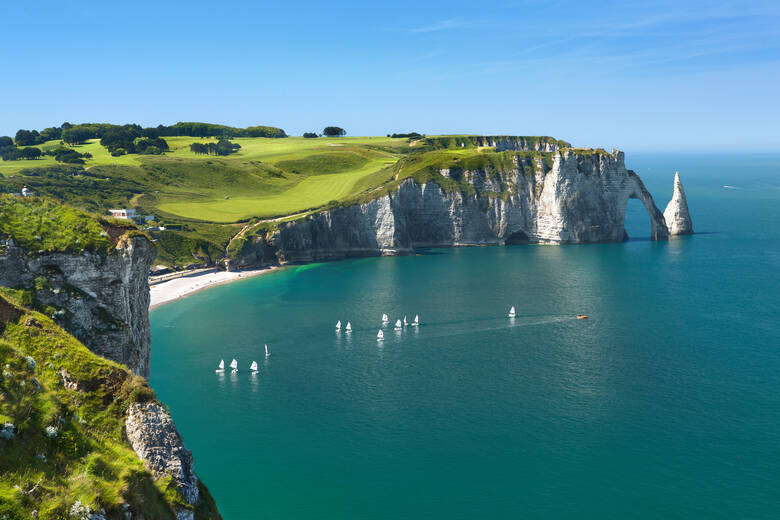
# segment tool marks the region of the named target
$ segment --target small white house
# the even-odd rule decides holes
[[[136,219],[136,210],[132,208],[130,209],[110,209],[109,211],[112,217],[122,219]]]

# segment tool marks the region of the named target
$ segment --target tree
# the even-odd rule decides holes
[[[342,136],[346,135],[346,131],[342,128],[334,126],[328,126],[322,132],[324,136],[333,137]]]
[[[42,153],[39,148],[31,147],[26,147],[21,150],[21,154],[24,159],[37,159],[41,157]]]
[[[88,129],[82,128],[71,128],[63,130],[61,136],[62,140],[66,143],[71,144],[80,144],[84,143],[87,139],[91,138],[92,134]]]
[[[15,142],[17,146],[30,146],[38,143],[38,139],[39,135],[36,130],[32,130],[32,131],[20,129],[15,136]]]
[[[40,141],[43,142],[54,140],[61,139],[62,129],[58,127],[50,127],[41,131],[40,136]]]
[[[319,137],[317,133],[315,132],[305,132],[303,135],[304,138],[315,138]]]
[[[0,136],[0,149],[9,148],[13,147],[14,143],[11,137],[7,136]]]

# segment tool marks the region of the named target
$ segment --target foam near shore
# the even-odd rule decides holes
[[[204,289],[237,280],[251,277],[270,272],[278,267],[273,266],[259,269],[250,269],[239,271],[223,271],[215,270],[190,274],[156,283],[150,281],[150,309],[182,298],[186,296]]]

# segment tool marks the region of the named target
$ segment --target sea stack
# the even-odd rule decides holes
[[[668,228],[670,235],[678,235],[693,234],[693,229],[684,189],[679,177],[679,173],[675,172],[673,197],[667,206],[664,212],[664,219]]]

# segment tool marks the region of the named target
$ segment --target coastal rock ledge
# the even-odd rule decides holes
[[[135,403],[128,408],[125,422],[126,436],[133,449],[149,470],[157,478],[171,476],[173,482],[188,505],[195,506],[199,499],[198,479],[194,471],[192,453],[186,449],[169,413],[158,403],[150,402],[142,404]],[[181,508],[177,513],[177,520],[190,520],[194,518],[193,509]]]
[[[678,172],[675,172],[673,196],[664,211],[664,219],[671,235],[680,235],[693,234],[693,228],[686,197]]]

